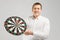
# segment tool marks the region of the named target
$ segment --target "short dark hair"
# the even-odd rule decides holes
[[[36,5],[40,5],[42,10],[42,4],[38,2],[37,2],[33,4],[32,8]]]

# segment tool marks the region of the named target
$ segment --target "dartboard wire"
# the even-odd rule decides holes
[[[15,18],[13,17],[12,16],[12,20],[15,25]]]
[[[12,19],[12,18],[11,16],[9,20],[14,24],[15,23]]]
[[[17,27],[17,34],[19,34],[19,31]]]
[[[24,21],[20,20],[18,24],[19,24]]]
[[[15,22],[16,24],[16,17],[14,17]]]
[[[24,30],[26,28],[21,27],[20,28]]]
[[[5,21],[5,25],[7,23],[11,23],[10,20],[10,18],[9,18]]]
[[[11,28],[10,27],[9,31],[12,31],[15,27]]]
[[[19,23],[21,19],[18,17],[16,19],[17,24],[18,23]]]
[[[7,27],[7,31],[8,30],[14,27],[15,26],[9,26],[11,27]]]
[[[25,28],[25,25],[19,24],[21,28],[22,27]]]
[[[4,26],[10,27],[15,25],[6,24],[8,25],[6,25]]]
[[[19,27],[28,28],[25,26],[21,26]]]
[[[17,33],[17,27],[15,27],[14,33]]]
[[[15,25],[11,23],[9,23],[7,21],[7,26],[8,24],[11,25]]]
[[[12,32],[11,29],[14,30],[11,28],[10,29],[6,29],[10,34]],[[14,27],[13,26],[13,28],[14,28]]]
[[[20,27],[26,28],[26,24],[25,26],[24,22],[19,23],[22,25]]]
[[[23,26],[25,26],[25,24],[20,24]]]
[[[23,20],[19,23],[21,24],[25,24],[25,22]]]
[[[14,27],[14,29],[10,32],[14,33],[16,27]]]
[[[24,24],[23,20],[20,24]]]
[[[10,19],[9,21],[6,21],[9,23],[14,24]]]
[[[22,31],[20,32],[24,32],[24,30],[19,27],[19,29]]]
[[[5,27],[14,26],[10,24],[11,23],[5,22],[4,25]]]
[[[22,19],[19,24],[24,25],[24,21]]]
[[[21,33],[21,31],[18,27],[19,33]]]

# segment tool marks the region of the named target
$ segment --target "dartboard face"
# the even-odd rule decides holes
[[[23,34],[26,30],[27,26],[25,21],[21,18],[16,16],[14,16],[7,18],[7,19],[4,23],[5,29],[10,33],[14,35],[19,35]]]

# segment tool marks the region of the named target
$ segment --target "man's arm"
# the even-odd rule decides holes
[[[48,19],[44,24],[44,26],[43,31],[37,31],[39,32],[35,31],[33,32],[29,30],[28,29],[25,33],[25,35],[33,35],[34,37],[43,38],[43,39],[48,37],[50,30],[50,23]]]
[[[48,37],[50,30],[50,23],[48,19],[44,24],[44,26],[43,31],[40,31],[36,32],[38,31],[33,32],[33,35],[36,37],[44,39]]]

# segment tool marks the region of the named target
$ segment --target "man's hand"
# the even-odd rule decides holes
[[[29,30],[27,30],[27,32],[26,30],[24,34],[27,35],[33,35],[33,32]]]

